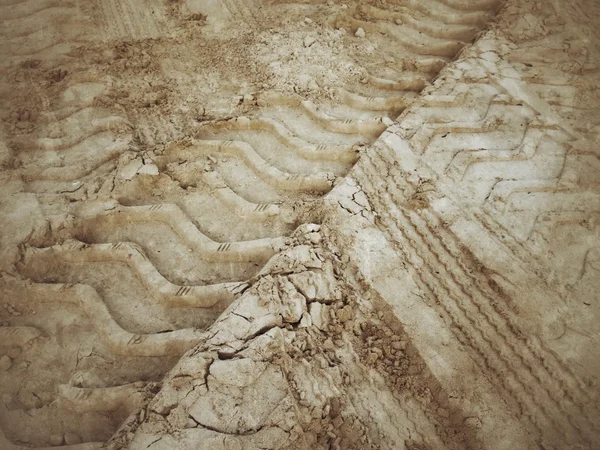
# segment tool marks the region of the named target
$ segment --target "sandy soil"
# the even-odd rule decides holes
[[[256,0],[88,0],[1,0],[0,97],[0,448],[133,449],[594,449],[600,439],[598,391],[599,178],[599,6],[592,0],[556,2],[437,0],[302,1]]]

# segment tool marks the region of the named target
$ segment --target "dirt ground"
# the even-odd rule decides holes
[[[453,0],[282,1],[278,0],[0,0],[0,248],[0,450],[63,448],[70,450],[302,449],[345,450],[380,449],[433,450],[485,449],[578,450],[600,448],[599,352],[600,284],[600,5],[597,1]]]

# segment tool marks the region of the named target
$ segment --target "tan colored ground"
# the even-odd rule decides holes
[[[0,450],[29,448],[182,450],[187,449],[595,449],[600,441],[598,390],[599,364],[600,212],[598,133],[600,129],[600,5],[591,0],[569,2],[462,0],[277,1],[273,0],[89,0],[4,0],[0,2],[1,59],[0,204]]]

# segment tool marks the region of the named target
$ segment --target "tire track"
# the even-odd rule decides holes
[[[392,131],[405,139],[394,148],[394,139],[389,139],[390,150],[366,154],[357,167],[358,179],[365,189],[370,202],[382,217],[376,219],[390,241],[400,241],[399,250],[414,269],[413,276],[447,314],[447,322],[459,341],[477,352],[482,371],[502,386],[531,424],[531,429],[544,443],[581,441],[590,446],[595,440],[594,407],[589,400],[590,390],[579,378],[571,364],[561,360],[552,346],[526,329],[514,312],[504,307],[506,294],[488,283],[488,277],[479,275],[486,266],[468,267],[462,262],[476,260],[474,253],[490,252],[480,248],[488,243],[464,242],[466,234],[457,237],[445,221],[452,222],[456,211],[471,217],[523,264],[523,271],[528,272],[526,266],[533,267],[542,280],[554,289],[544,273],[546,246],[552,242],[541,243],[537,250],[527,243],[540,214],[571,209],[577,210],[581,204],[596,210],[595,185],[577,186],[571,181],[562,181],[572,133],[557,124],[557,119],[544,117],[544,104],[530,99],[525,86],[520,86],[522,98],[503,93],[502,82],[485,84],[462,84],[453,80],[464,78],[476,64],[458,61],[458,70],[433,93],[420,98]],[[420,171],[413,179],[403,171],[394,171],[389,184],[377,183],[374,173],[390,173],[400,155],[409,162],[400,164],[403,170]],[[423,195],[423,205],[411,205],[410,194],[423,192],[414,179],[432,185],[430,195]],[[499,62],[501,69],[495,67],[491,72],[506,70],[500,58],[484,53],[481,59],[491,63]],[[429,200],[439,202],[440,214],[428,204]],[[484,101],[477,101],[476,91],[486,93]],[[442,304],[448,299],[454,304],[446,307]],[[468,255],[464,249],[475,248]],[[468,225],[470,218],[460,222]]]
[[[27,247],[19,266],[20,274],[39,282],[29,286],[37,302],[48,307],[42,314],[50,314],[63,303],[86,317],[102,345],[118,358],[152,358],[147,370],[116,377],[93,378],[91,368],[68,381],[62,372],[52,380],[57,405],[73,414],[91,414],[99,417],[118,413],[127,415],[147,403],[149,387],[138,380],[159,379],[168,370],[168,360],[178,357],[206,336],[204,331],[230,303],[244,293],[248,281],[275,254],[289,247],[288,236],[302,219],[300,205],[311,205],[353,167],[360,151],[375,141],[400,113],[412,105],[417,96],[444,65],[480,30],[495,2],[483,0],[474,5],[449,0],[445,2],[405,2],[390,16],[376,6],[362,5],[339,22],[373,33],[397,59],[367,70],[366,81],[342,87],[318,103],[301,98],[263,90],[252,96],[249,116],[207,121],[193,128],[197,135],[192,139],[166,117],[142,119],[133,124],[122,114],[97,106],[93,100],[109,90],[70,86],[72,100],[45,106],[47,127],[20,142],[29,148],[19,153],[21,175],[29,191],[38,192],[44,209],[50,213],[49,230],[42,244]],[[446,261],[452,257],[445,247],[424,248],[424,265],[440,261],[453,280],[446,285],[430,274],[422,274],[422,285],[441,298],[449,294],[457,303],[446,307],[447,320],[457,322],[474,355],[494,378],[506,370],[510,379],[502,383],[528,414],[544,409],[534,400],[539,391],[520,384],[517,371],[501,358],[514,350],[512,340],[493,342],[496,336],[479,324],[476,310],[452,292],[467,289],[464,273],[456,274]],[[160,36],[161,14],[141,0],[97,0],[92,16],[100,25],[104,40],[141,40]],[[260,25],[264,5],[248,0],[224,0],[233,20]],[[407,401],[406,411],[414,432],[425,442],[427,430],[436,428],[424,403]],[[38,17],[53,17],[54,2],[47,2],[29,17],[26,7],[13,11],[13,20],[24,20],[22,32],[42,33],[29,26]],[[39,50],[35,34],[9,42],[22,55]],[[250,231],[223,227],[222,212],[251,220]],[[468,89],[458,90],[430,108],[471,101]],[[70,35],[53,31],[45,45],[74,42]],[[423,247],[426,239],[421,227],[413,226],[409,238]],[[57,216],[51,198],[77,203],[61,211],[65,216]],[[492,99],[475,112],[487,118]],[[105,204],[94,199],[107,194],[116,200]],[[428,426],[423,429],[416,422],[427,416]],[[93,348],[81,361],[96,358]],[[444,14],[432,13],[430,7],[440,7]],[[410,224],[413,216],[402,216],[403,223]],[[82,347],[92,345],[89,337],[81,342]],[[83,430],[85,440],[94,438]],[[251,239],[247,235],[269,235]],[[57,339],[52,329],[49,338]]]
[[[435,304],[442,306],[439,310],[448,325],[462,344],[471,349],[472,355],[486,375],[491,378],[491,383],[500,385],[506,391],[530,424],[536,434],[540,434],[547,424],[539,424],[551,420],[546,407],[538,404],[535,394],[522,382],[504,353],[481,326],[478,320],[464,305],[462,300],[454,294],[451,286],[444,286],[442,278],[432,275],[430,268],[427,276],[421,272],[414,272],[413,275],[420,285],[422,289],[435,299]],[[404,223],[398,222],[395,215],[387,214],[382,218],[383,224],[389,231],[390,243],[408,242],[409,248],[397,247],[413,267],[428,267],[427,260],[421,256],[427,247],[419,244],[405,232]],[[368,194],[370,189],[365,189],[372,205],[376,206],[379,211],[386,211],[385,207],[398,214],[402,213],[389,199],[384,205],[374,196]],[[360,175],[367,179],[373,176],[361,170]],[[561,433],[558,438],[563,440],[566,434],[560,429]],[[446,302],[444,298],[450,298],[453,302]],[[383,197],[387,199],[389,194],[386,192]]]

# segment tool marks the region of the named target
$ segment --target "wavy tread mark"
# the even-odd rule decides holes
[[[79,388],[64,384],[58,387],[58,392],[62,403],[69,409],[79,413],[96,412],[113,412],[122,408],[126,409],[128,415],[134,412],[143,405],[148,396],[145,390],[148,383],[142,382],[129,383],[131,384],[112,387],[100,388]]]
[[[31,35],[40,29],[40,22],[48,24],[64,22],[78,13],[77,7],[55,7],[40,10],[35,14],[17,19],[9,20],[3,19],[0,29],[0,35],[4,36],[6,39],[23,38]],[[17,20],[17,23],[11,23]]]
[[[246,119],[238,118],[233,120],[212,122],[207,123],[200,128],[200,130],[206,129],[212,131],[226,130],[245,131],[264,131],[268,132],[274,136],[284,145],[292,149],[298,156],[311,161],[332,161],[355,162],[358,158],[357,152],[352,146],[336,145],[317,145],[309,143],[300,138],[290,131],[286,126],[275,120],[267,118],[260,118]]]
[[[102,153],[97,153],[91,158],[84,159],[81,162],[82,157],[76,154],[85,151],[90,143],[84,142],[71,149],[73,151],[63,150],[66,154],[64,160],[54,161],[51,163],[44,161],[23,165],[23,179],[27,181],[74,181],[85,177],[107,163],[116,159],[122,154],[130,148],[130,139],[125,139],[113,140],[110,133],[105,136],[98,137],[111,142],[102,148]],[[52,164],[62,164],[62,165],[52,167]],[[75,153],[73,156],[67,153]],[[103,139],[99,139],[101,143]]]
[[[100,295],[90,286],[79,284],[56,284],[34,283],[27,288],[42,289],[46,295],[39,295],[37,299],[41,302],[70,303],[76,306],[80,306],[91,322],[96,332],[107,347],[117,355],[128,356],[155,357],[176,356],[181,355],[190,348],[202,340],[204,333],[196,330],[186,329],[153,334],[133,334],[121,328],[113,318]]]
[[[222,244],[212,240],[200,232],[180,208],[173,204],[158,204],[147,206],[133,206],[129,207],[111,204],[107,206],[106,210],[90,208],[89,212],[82,211],[77,214],[82,221],[92,222],[99,219],[105,220],[117,227],[120,223],[137,222],[161,222],[167,225],[185,242],[191,247],[202,254],[202,258],[208,261],[221,262],[251,262],[258,259],[263,260],[269,258],[287,246],[287,238],[269,238],[250,241],[232,242],[226,252],[221,248]]]
[[[478,123],[423,126],[410,142],[421,150],[425,162],[438,173],[446,173],[456,158],[461,158],[473,152],[477,152],[483,148],[497,156],[502,152],[512,154],[523,146],[529,119],[520,115],[506,117],[504,113],[491,111],[484,120]]]
[[[303,100],[299,97],[285,96],[277,93],[269,92],[258,94],[257,99],[259,106],[283,106],[300,108],[314,121],[318,123],[323,128],[334,133],[347,134],[362,134],[371,135],[375,137],[381,134],[387,127],[389,123],[384,118],[361,120],[345,120],[333,118],[319,110],[319,109],[312,101]]]
[[[415,104],[416,108],[407,115],[398,126],[402,136],[409,141],[420,132],[423,127],[447,126],[449,127],[456,123],[460,127],[467,129],[472,125],[468,123],[482,121],[488,114],[491,107],[498,95],[498,91],[488,85],[480,84],[469,84],[459,83],[452,90],[451,94],[441,95],[426,94],[420,97],[419,101]],[[455,120],[460,117],[460,121]]]
[[[24,57],[45,56],[42,54],[52,54],[51,50],[59,46],[66,47],[65,53],[70,48],[85,43],[79,40],[80,36],[69,36],[58,30],[43,28],[27,36],[6,40],[1,54],[5,56]],[[76,25],[72,24],[73,29],[79,28]],[[85,23],[79,27],[85,27]]]
[[[317,173],[313,175],[303,175],[286,173],[270,165],[255,151],[251,145],[241,141],[221,141],[193,140],[173,144],[164,152],[170,160],[193,159],[199,155],[226,154],[239,158],[266,183],[276,188],[286,190],[328,193],[333,186],[335,175],[331,173]]]
[[[393,111],[396,113],[400,113],[413,102],[411,100],[404,97],[366,97],[340,88],[337,92],[342,102],[353,108],[362,110],[375,111]]]
[[[55,446],[49,447],[28,447],[13,444],[6,439],[3,432],[0,429],[0,448],[3,450],[55,450],[59,447],[62,450],[100,450],[104,447],[104,443],[100,442],[94,442],[72,445],[66,445],[58,447]]]
[[[470,171],[476,164],[493,163],[524,161],[530,161],[538,152],[539,147],[544,135],[544,130],[529,127],[525,132],[521,145],[512,149],[503,151],[486,149],[473,150],[457,153],[446,170],[446,174],[456,181],[464,181]]]
[[[412,29],[406,28],[402,28],[396,25],[378,22],[374,23],[354,18],[346,18],[338,24],[343,25],[354,30],[362,28],[369,33],[389,35],[396,41],[407,51],[418,57],[435,57],[447,59],[453,57],[464,47],[465,43],[457,41],[428,37],[425,40],[420,34],[421,39],[417,40],[408,32]]]
[[[577,225],[588,223],[598,222],[598,218],[600,218],[600,210],[592,211],[584,210],[586,211],[554,211],[541,213],[537,215],[527,241],[535,239],[535,235],[538,234],[547,240],[552,230],[562,226]]]
[[[420,92],[427,86],[428,82],[427,78],[419,74],[415,74],[411,76],[404,76],[398,79],[394,80],[384,78],[376,77],[370,74],[368,78],[368,83],[379,89],[394,91],[407,91]]]
[[[43,11],[56,8],[70,7],[74,6],[74,2],[67,0],[29,0],[27,1],[19,2],[13,5],[0,5],[0,14],[3,20],[7,22],[9,21],[13,21],[33,16]]]
[[[538,194],[553,194],[557,195],[564,194],[583,194],[587,192],[594,194],[596,193],[590,189],[574,187],[569,185],[560,185],[556,179],[552,180],[504,180],[496,183],[489,196],[488,200],[489,204],[502,205],[495,208],[502,214],[515,209],[513,198],[525,193]],[[561,201],[560,199],[555,201]]]
[[[502,2],[498,0],[436,0],[441,3],[446,5],[454,9],[464,11],[495,11],[499,7]]]
[[[84,188],[86,180],[91,181],[107,177],[112,171],[116,169],[117,165],[114,159],[112,159],[92,170],[77,180],[58,181],[50,180],[33,180],[29,179],[25,176],[21,177],[24,183],[24,192],[44,195],[47,194],[55,195],[60,194],[74,194]]]
[[[232,16],[238,18],[238,20],[248,21],[252,23],[258,23],[258,13],[254,4],[253,0],[221,0],[228,10]]]
[[[202,176],[204,180],[221,202],[233,210],[243,218],[248,221],[257,222],[262,222],[270,220],[275,217],[279,216],[281,211],[279,206],[275,204],[262,203],[260,204],[250,202],[240,196],[231,189],[217,171],[204,172]]]
[[[410,11],[418,11],[422,13],[427,17],[443,23],[450,24],[470,25],[482,27],[491,20],[492,15],[484,10],[475,10],[467,12],[458,10],[452,7],[438,1],[408,0],[387,0],[391,3],[406,8]]]
[[[71,115],[67,120],[72,119],[79,128],[77,133],[70,132],[67,136],[59,138],[41,138],[36,141],[36,149],[44,151],[60,151],[77,145],[94,136],[103,132],[113,132],[118,134],[133,130],[133,125],[126,119],[119,116],[109,116],[93,119],[86,117],[87,113],[94,111],[94,108],[85,108]],[[83,115],[81,119],[76,116]]]
[[[446,24],[432,19],[426,20],[409,13],[409,9],[400,12],[388,11],[369,5],[359,5],[357,11],[360,15],[373,20],[388,22],[394,22],[399,25],[406,26],[423,33],[430,37],[434,38],[467,42],[471,40],[479,30],[477,27],[464,25]]]
[[[109,40],[113,39],[126,38],[140,39],[143,38],[156,38],[160,36],[160,31],[157,23],[154,17],[152,8],[146,4],[145,0],[95,0],[96,8],[102,15],[101,22],[104,29],[105,39]]]
[[[25,346],[30,342],[42,335],[41,331],[34,327],[18,326],[0,326],[0,348],[9,348],[15,346],[23,348]]]
[[[87,245],[78,241],[68,241],[64,244],[37,250],[25,254],[25,262],[32,262],[38,258],[50,255],[71,263],[107,262],[116,261],[124,263],[134,270],[138,278],[146,288],[158,301],[162,301],[173,307],[211,308],[221,303],[222,309],[234,300],[236,295],[246,287],[246,283],[225,283],[207,286],[181,286],[173,284],[163,277],[147,258],[142,249],[135,244],[129,243]]]

